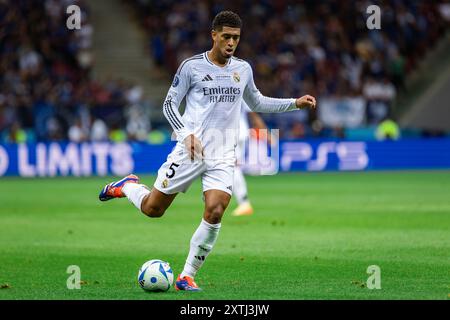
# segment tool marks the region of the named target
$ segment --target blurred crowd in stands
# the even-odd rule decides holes
[[[370,1],[279,1],[219,0],[215,1],[137,0],[122,1],[135,8],[141,23],[148,33],[151,58],[169,75],[173,74],[182,60],[211,48],[210,30],[213,17],[219,11],[229,9],[239,13],[243,21],[242,39],[236,55],[250,62],[254,70],[255,82],[264,95],[278,97],[295,97],[302,93],[334,98],[362,97],[364,101],[364,125],[377,125],[391,114],[392,104],[398,92],[404,90],[405,79],[448,27],[450,7],[434,1],[378,1],[382,11],[381,30],[367,30],[365,11]],[[120,79],[93,79],[92,67],[95,62],[92,52],[92,38],[94,31],[91,20],[88,0],[0,0],[0,142],[67,141],[104,141],[147,140],[162,141],[161,135],[152,129],[149,111],[144,102],[142,88],[137,84]],[[283,139],[322,135],[343,137],[344,126],[328,128],[315,112],[301,111],[294,114],[264,115],[269,127],[280,128]],[[81,30],[69,30],[66,26],[66,8],[74,3],[81,8]]]
[[[364,125],[376,125],[392,115],[392,106],[398,92],[405,89],[405,78],[449,27],[449,3],[434,1],[410,1],[406,0],[378,1],[346,1],[332,0],[324,1],[292,0],[270,1],[231,0],[169,1],[133,0],[142,22],[150,37],[149,45],[155,61],[173,75],[182,60],[197,53],[208,50],[211,46],[210,32],[212,19],[216,13],[222,10],[232,10],[240,14],[243,22],[242,36],[236,55],[250,62],[254,71],[255,83],[264,95],[276,97],[296,97],[300,94],[307,93],[320,97],[335,97],[337,102],[341,97],[361,97],[365,100]],[[325,127],[315,112],[298,112],[294,114],[281,114],[263,115],[270,127],[280,128],[283,138],[294,138],[320,134],[342,136],[342,127],[336,127],[327,132],[323,131]],[[368,30],[366,23],[368,16],[365,9],[372,4],[378,4],[381,10],[381,30]]]
[[[89,16],[89,8],[86,0],[48,0],[42,1],[28,0],[0,1],[0,142],[69,141],[83,142],[88,140],[101,141],[111,140],[120,141],[131,139],[145,139],[150,129],[150,120],[141,104],[142,91],[141,86],[119,79],[92,80],[91,71],[94,61],[92,53],[92,36],[94,31]],[[67,6],[77,4],[81,10],[81,30],[69,30],[66,25]]]

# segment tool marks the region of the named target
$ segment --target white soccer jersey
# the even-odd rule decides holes
[[[235,158],[234,150],[236,146],[238,138],[242,104],[242,98],[254,112],[282,112],[296,110],[295,99],[288,99],[270,98],[262,95],[255,85],[251,66],[245,61],[234,57],[230,58],[225,66],[221,67],[211,62],[205,52],[183,61],[179,67],[164,103],[163,110],[164,114],[174,130],[177,136],[178,143],[181,144],[188,135],[193,134],[201,141],[204,148],[205,159],[221,157],[225,159]],[[182,117],[179,112],[178,108],[184,97],[186,97],[186,108]],[[221,147],[221,153],[215,152],[217,147]]]
[[[248,138],[249,133],[248,131],[250,128],[248,117],[248,113],[252,111],[251,110],[245,102],[246,101],[242,101],[241,113],[240,117],[239,130],[239,142],[245,142]]]

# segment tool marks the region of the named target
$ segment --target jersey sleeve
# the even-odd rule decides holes
[[[163,107],[163,111],[164,115],[173,129],[176,134],[178,141],[182,142],[187,136],[191,134],[186,128],[178,109],[183,99],[187,93],[191,85],[190,73],[190,69],[188,64],[185,60],[179,67],[175,75],[172,83],[164,102]]]
[[[259,112],[276,113],[289,111],[296,110],[297,108],[295,103],[296,99],[292,98],[274,98],[263,96],[254,83],[252,67],[248,64],[248,69],[249,75],[247,84],[244,90],[243,97],[244,100],[252,111]]]

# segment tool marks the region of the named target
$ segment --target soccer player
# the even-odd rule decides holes
[[[239,42],[242,22],[239,16],[231,11],[221,11],[213,20],[211,33],[213,44],[212,50],[194,56],[185,60],[180,64],[165,100],[163,107],[164,114],[174,131],[178,141],[175,147],[159,170],[157,178],[151,190],[140,182],[138,176],[130,175],[119,181],[106,185],[99,194],[99,199],[103,201],[126,196],[141,212],[150,217],[161,217],[173,201],[179,192],[185,192],[194,180],[201,176],[205,204],[202,221],[191,238],[189,253],[183,270],[176,280],[176,290],[196,291],[201,290],[193,280],[216,242],[221,226],[221,219],[232,195],[233,177],[236,158],[235,153],[239,128],[239,118],[243,99],[254,112],[282,112],[305,108],[315,108],[316,102],[314,97],[306,95],[296,99],[280,99],[263,96],[255,85],[251,66],[245,61],[233,56]],[[177,109],[183,98],[186,98],[186,108],[182,117]]]

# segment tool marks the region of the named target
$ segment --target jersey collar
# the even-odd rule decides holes
[[[208,55],[208,51],[206,51],[205,53],[204,51],[204,56],[208,63],[210,63],[212,65],[222,69],[230,65],[232,58],[232,57],[229,58],[227,64],[222,67],[215,64],[209,60]]]

